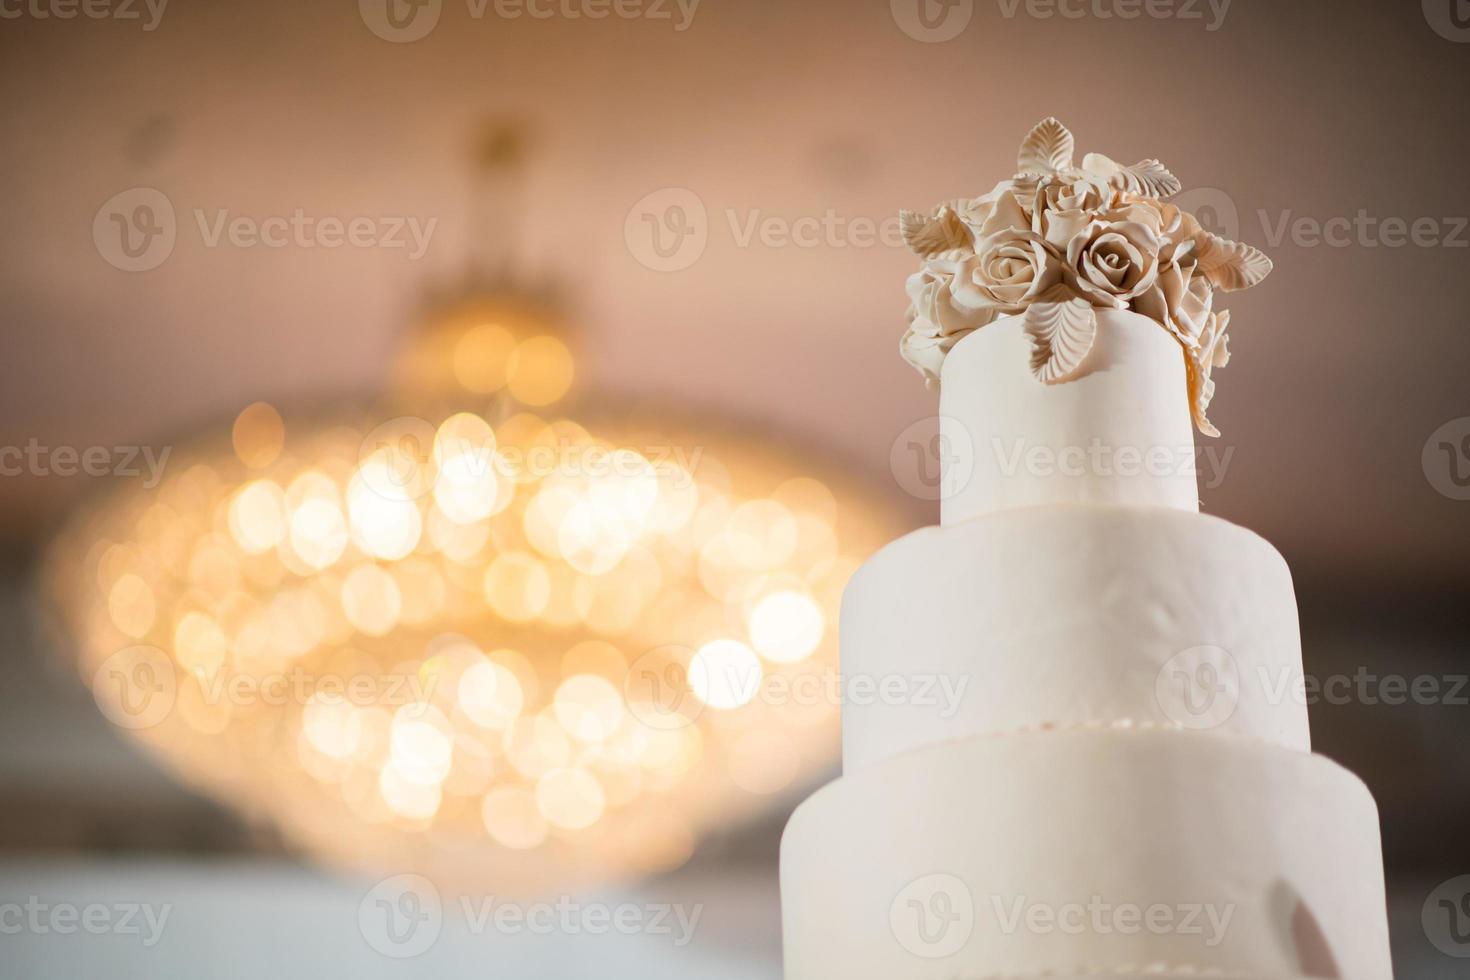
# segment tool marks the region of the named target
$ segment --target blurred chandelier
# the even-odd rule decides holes
[[[278,830],[293,845],[330,864],[373,871],[416,871],[442,882],[487,883],[505,893],[531,894],[676,867],[701,835],[753,816],[832,765],[838,750],[835,625],[840,592],[852,571],[896,526],[857,489],[750,435],[673,426],[667,418],[585,408],[574,417],[559,409],[576,373],[562,325],[547,305],[498,287],[436,312],[402,357],[393,393],[369,408],[289,416],[262,402],[245,409],[228,428],[176,449],[157,487],[119,491],[80,512],[51,548],[45,576],[100,708],[192,785]]]

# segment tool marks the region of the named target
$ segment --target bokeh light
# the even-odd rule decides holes
[[[81,668],[108,716],[200,789],[270,821],[300,849],[334,865],[419,872],[525,894],[666,869],[686,860],[702,833],[759,814],[774,798],[823,776],[838,753],[837,704],[784,703],[761,697],[768,681],[835,672],[837,600],[852,569],[896,529],[892,516],[812,466],[745,437],[597,413],[575,421],[550,409],[576,376],[570,351],[542,320],[517,307],[450,315],[403,356],[405,385],[377,408],[288,420],[264,402],[246,408],[226,433],[177,448],[157,488],[124,490],[78,517],[51,548],[48,589],[76,638]]]

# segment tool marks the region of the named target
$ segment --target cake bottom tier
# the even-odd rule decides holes
[[[829,784],[797,809],[781,842],[781,880],[787,980],[977,980],[994,977],[1198,974],[1202,971],[1252,978],[1337,977],[1347,980],[1387,980],[1391,973],[1377,809],[1367,788],[1355,776],[1325,758],[1236,737],[1169,731],[1052,731],[965,739],[918,749]]]

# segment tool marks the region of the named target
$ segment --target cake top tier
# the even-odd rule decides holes
[[[901,212],[905,243],[922,259],[920,270],[908,280],[909,328],[901,343],[902,355],[936,386],[944,358],[960,339],[1006,315],[1021,315],[1031,344],[1030,371],[1041,384],[1061,384],[1079,376],[1095,343],[1098,310],[1130,310],[1153,320],[1177,340],[1185,355],[1189,404],[1196,425],[1204,434],[1219,435],[1205,414],[1213,393],[1212,369],[1226,364],[1229,311],[1214,311],[1214,292],[1248,288],[1264,280],[1273,265],[1260,250],[1210,233],[1192,215],[1166,202],[1182,185],[1157,159],[1124,166],[1093,152],[1074,165],[1074,136],[1053,117],[1038,124],[1021,144],[1018,173],[980,197],[950,201],[929,212]]]

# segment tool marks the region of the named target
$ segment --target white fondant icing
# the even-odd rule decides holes
[[[1151,964],[1266,978],[1330,976],[1351,980],[1386,980],[1391,974],[1376,806],[1360,780],[1327,759],[1228,736],[1156,731],[1100,731],[966,739],[924,748],[833,782],[796,810],[782,841],[782,883],[787,980],[915,980],[1143,972]]]
[[[1093,346],[1064,384],[1040,384],[1030,369],[1032,345],[1022,316],[1003,317],[959,340],[944,360],[940,395],[941,443],[950,472],[940,512],[946,526],[997,510],[1054,503],[1110,503],[1198,510],[1198,487],[1185,358],[1177,342],[1152,319],[1124,310],[1098,310]]]
[[[923,262],[908,282],[910,324],[899,350],[941,393],[941,525],[908,535],[873,558],[850,581],[841,612],[845,774],[796,810],[781,844],[787,980],[979,980],[1105,977],[1384,980],[1391,978],[1376,807],[1363,784],[1332,762],[1311,755],[1296,609],[1289,570],[1272,546],[1244,529],[1199,514],[1194,428],[1211,435],[1212,370],[1228,363],[1228,313],[1214,311],[1214,292],[1253,287],[1272,270],[1263,253],[1206,232],[1193,217],[1162,201],[1180,184],[1156,159],[1126,167],[1095,153],[1075,166],[1072,134],[1049,118],[1027,135],[1016,176],[984,195],[901,217],[902,237]]]
[[[1000,315],[1025,313],[1039,303],[1056,310],[1080,303],[1062,322],[1045,313],[1034,322],[1032,370],[1044,384],[1065,383],[1091,335],[1091,314],[1085,308],[1132,309],[1153,319],[1176,339],[1189,363],[1188,396],[1196,424],[1206,435],[1219,435],[1205,415],[1214,392],[1212,370],[1228,363],[1225,340],[1229,316],[1213,313],[1214,292],[1251,288],[1272,272],[1272,262],[1255,248],[1208,233],[1193,216],[1162,200],[1180,191],[1181,183],[1157,159],[1124,166],[1101,154],[1089,153],[1074,167],[1074,138],[1054,117],[1034,126],[1019,149],[1017,174],[980,197],[951,201],[930,212],[900,212],[900,226],[905,243],[922,259],[920,272],[909,280],[910,306],[900,352],[932,385],[958,339],[993,322]]]
[[[841,617],[841,657],[844,676],[871,678],[876,697],[851,700],[843,707],[844,767],[849,772],[926,744],[968,735],[1002,732],[1047,725],[1107,724],[1121,719],[1247,735],[1303,751],[1310,747],[1298,623],[1289,568],[1278,552],[1258,535],[1218,518],[1158,508],[1059,506],[994,514],[949,527],[921,529],[885,547],[854,575],[844,595]],[[904,698],[883,698],[883,680],[894,674],[906,678]]]

